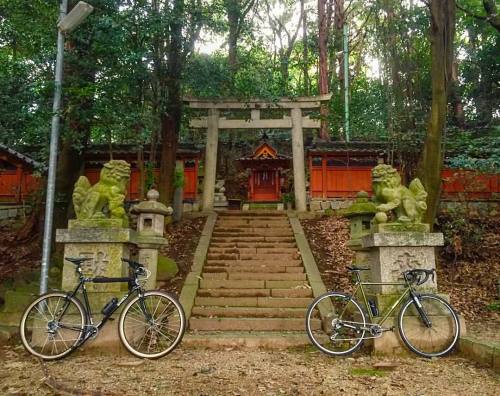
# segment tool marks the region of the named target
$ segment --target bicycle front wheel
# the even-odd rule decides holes
[[[70,353],[79,345],[84,333],[86,322],[86,313],[80,302],[76,298],[70,297],[66,294],[62,292],[52,292],[41,296],[28,306],[23,315],[20,324],[20,334],[23,345],[30,353],[45,360],[55,360],[66,356]]]
[[[119,332],[120,338],[127,350],[138,357],[145,358],[154,359],[162,357],[171,352],[181,341],[185,331],[186,325],[186,320],[182,307],[176,298],[167,293],[160,291],[146,291],[143,297],[138,296],[129,302],[124,308],[120,317],[119,326]]]
[[[413,299],[408,300],[402,308],[399,314],[399,331],[402,339],[409,349],[421,356],[429,358],[443,356],[449,353],[455,346],[459,338],[460,328],[458,316],[447,302],[438,296],[430,294],[424,294],[417,297],[421,306],[422,307],[418,307]],[[424,315],[429,320],[427,325],[424,319]]]
[[[308,336],[312,343],[321,351],[326,354],[333,356],[337,356],[346,355],[354,352],[361,346],[365,332],[363,329],[366,324],[366,319],[362,309],[352,296],[343,293],[335,292],[328,292],[314,299],[306,312],[306,328]]]

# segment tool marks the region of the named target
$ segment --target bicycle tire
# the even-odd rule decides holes
[[[319,309],[319,305],[328,298],[334,298],[342,300],[348,304],[352,303],[354,309],[349,313],[349,317],[345,316],[346,319],[350,320],[354,319],[355,321],[366,325],[366,317],[360,305],[350,295],[339,292],[327,292],[314,299],[307,309],[306,316],[306,328],[307,334],[312,344],[318,348],[322,352],[331,356],[343,356],[351,354],[360,348],[364,340],[365,331],[356,337],[356,342],[346,350],[339,351],[332,348],[327,348],[318,338],[327,336],[328,342],[335,343],[330,334],[330,328],[325,329],[326,326],[330,326],[335,319],[342,319],[342,317],[336,318],[336,313],[332,312],[327,319],[321,317],[321,330],[315,329],[313,324],[314,316],[318,317],[319,313],[315,314],[315,309]],[[345,309],[344,314],[349,310]]]
[[[129,352],[138,357],[152,359],[157,359],[166,355],[175,349],[181,341],[186,328],[186,321],[183,309],[176,297],[163,291],[157,290],[144,292],[144,304],[149,305],[153,318],[153,324],[149,323],[142,310],[140,304],[140,296],[134,297],[124,308],[120,316],[119,325],[119,335],[122,342],[125,347]],[[169,317],[173,316],[174,320],[178,317],[178,326],[174,329],[175,333],[171,342],[169,339],[170,329],[166,327],[171,325],[169,318],[160,316],[172,305],[173,311],[167,313]],[[151,346],[152,339],[155,338],[154,343],[157,344],[160,336],[168,340],[167,346],[159,351],[150,353],[149,350]],[[137,323],[127,326],[130,328],[139,327],[142,319],[145,330],[134,331],[125,328],[130,321]],[[147,352],[139,350],[146,336],[150,339]],[[161,304],[167,304],[161,313],[155,318],[156,313]],[[133,345],[134,337],[140,337],[142,334],[142,338],[138,345]],[[152,297],[159,297],[159,301],[154,305]],[[131,317],[135,313],[137,317]]]
[[[450,304],[440,297],[432,294],[420,294],[418,298],[423,310],[430,316],[432,325],[427,327],[420,316],[413,299],[409,299],[401,308],[398,319],[399,332],[402,340],[410,350],[420,356],[428,358],[444,356],[450,353],[454,348],[458,341],[460,333],[460,324],[458,316]],[[430,346],[437,350],[432,351],[422,350]],[[444,346],[435,346],[442,338]],[[416,333],[415,340],[410,339],[410,334]],[[438,331],[436,329],[438,325],[442,326],[444,330]],[[415,344],[420,343],[420,346]]]
[[[40,296],[36,299],[25,309],[20,322],[20,334],[22,343],[25,349],[33,355],[45,360],[56,360],[67,356],[71,353],[79,346],[84,334],[87,323],[87,317],[86,310],[78,299],[74,297],[69,297],[65,292],[50,292]],[[32,320],[37,321],[29,315],[33,314],[35,317],[38,311],[39,321],[47,321],[46,326],[36,326],[28,330]],[[64,310],[61,317],[56,320],[55,315],[59,305],[60,301],[67,301],[69,305]],[[67,325],[60,326],[63,318],[64,316],[70,320],[75,320],[79,323],[71,323],[71,329]],[[53,353],[55,348],[56,354],[44,354],[45,347],[50,340],[52,347],[50,348]],[[78,333],[72,339],[65,341],[62,336],[63,332],[69,334]],[[49,308],[51,303],[47,301],[53,298],[58,299],[57,305],[53,307],[54,312]],[[66,348],[60,353],[57,346],[58,342],[62,343]],[[46,307],[38,308],[44,301],[46,302],[47,312],[39,310]],[[43,339],[45,333],[45,340],[40,350],[36,350],[41,346],[35,344]],[[55,339],[56,335],[59,335],[60,340]],[[70,305],[77,309],[69,309]]]

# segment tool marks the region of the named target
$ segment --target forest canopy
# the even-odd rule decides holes
[[[344,141],[344,116],[343,25],[349,25],[349,66],[350,138],[359,141],[389,141],[395,150],[412,145],[418,151],[424,139],[431,101],[430,9],[426,1],[410,0],[316,0],[88,0],[96,9],[88,20],[66,39],[62,136],[78,152],[91,143],[117,144],[122,143],[147,144],[168,139],[190,141],[194,134],[187,128],[186,113],[178,102],[183,95],[206,97],[258,97],[270,99],[286,96],[318,95],[321,91],[319,73],[324,70],[323,83],[332,94],[326,121],[328,138],[334,141]],[[495,171],[500,164],[499,129],[500,36],[494,1],[456,0],[456,8],[452,79],[448,97],[448,116],[443,140],[449,165]],[[59,0],[0,0],[0,142],[13,147],[36,145],[42,148],[37,159],[46,160],[51,118]],[[167,136],[168,125],[173,125],[174,135]]]

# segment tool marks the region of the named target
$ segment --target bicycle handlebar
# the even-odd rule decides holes
[[[426,283],[430,276],[432,277],[432,281],[434,282],[435,276],[435,269],[411,269],[413,270],[408,270],[403,273],[406,280],[410,283],[415,283],[417,286]]]

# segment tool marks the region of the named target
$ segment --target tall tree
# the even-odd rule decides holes
[[[269,24],[273,32],[273,46],[280,46],[277,50],[279,66],[281,77],[282,95],[288,95],[289,75],[289,70],[290,58],[294,49],[295,42],[296,42],[301,25],[303,22],[302,18],[304,13],[303,2],[301,3],[300,12],[295,26],[291,25],[294,14],[294,2],[288,3],[285,1],[281,3],[284,7],[281,8],[282,12],[276,11],[273,6],[277,2],[269,0],[265,0],[266,13]]]
[[[257,0],[224,0],[224,6],[226,13],[229,27],[228,38],[228,61],[230,68],[233,73],[237,70],[238,66],[237,55],[237,44],[244,26],[247,15],[254,6]]]
[[[428,209],[424,220],[433,226],[439,204],[441,188],[441,173],[443,162],[442,142],[446,123],[448,95],[452,71],[453,53],[453,44],[455,32],[455,0],[431,0],[429,5],[430,11],[431,72],[432,96],[430,115],[424,145],[421,155],[418,173],[428,193]]]
[[[317,6],[318,12],[318,49],[319,53],[318,68],[318,82],[319,94],[322,95],[329,93],[328,74],[328,50],[327,46],[329,39],[329,28],[331,21],[331,8],[332,10],[331,0],[318,0]],[[330,135],[328,129],[328,107],[325,103],[320,106],[321,124],[319,134],[319,138],[326,141],[330,141]]]
[[[175,162],[182,116],[182,77],[187,59],[191,55],[201,30],[205,10],[200,0],[173,0],[172,2],[159,0],[152,0],[152,12],[156,23],[154,29],[152,53],[153,65],[153,95],[156,99],[153,108],[159,119],[158,135],[161,142],[160,157],[160,172],[158,189],[160,193],[160,200],[165,203],[171,203],[173,198],[174,186]]]
[[[83,174],[85,153],[90,140],[94,117],[95,79],[98,68],[97,59],[102,56],[101,47],[95,45],[97,36],[103,29],[102,20],[117,11],[117,3],[111,0],[94,1],[95,11],[89,22],[82,26],[66,39],[65,49],[66,53],[64,71],[64,110],[62,116],[62,131],[57,163],[55,197],[56,203],[54,209],[54,229],[66,227],[67,219],[73,216],[72,197],[73,187],[79,176]],[[76,4],[78,0],[70,0],[68,10],[72,9]]]

